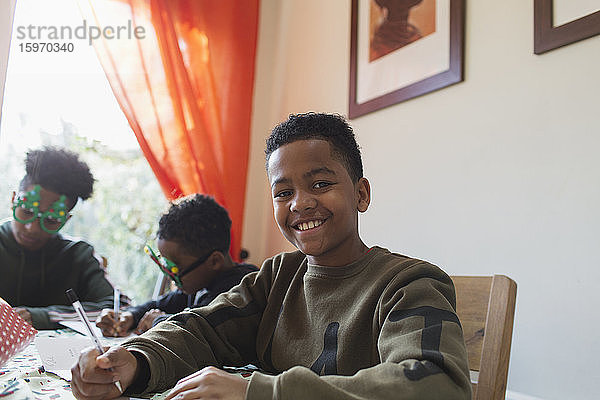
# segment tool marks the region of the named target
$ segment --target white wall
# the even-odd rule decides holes
[[[13,18],[14,14],[15,2],[17,0],[0,0],[0,120],[2,113],[2,105],[7,67],[8,63],[8,59]]]
[[[363,150],[365,173],[372,183],[373,199],[370,209],[361,219],[361,235],[368,245],[379,244],[402,253],[432,261],[451,274],[507,274],[518,282],[517,307],[508,387],[513,398],[570,399],[574,400],[596,398],[600,363],[599,339],[600,225],[600,35],[539,56],[533,54],[533,0],[467,1],[465,68],[464,82],[351,121]],[[262,153],[268,130],[290,113],[310,110],[347,113],[349,65],[350,2],[345,0],[262,0],[250,174],[244,240],[254,262],[281,250],[291,248],[274,228]]]

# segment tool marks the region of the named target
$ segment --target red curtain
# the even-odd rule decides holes
[[[94,41],[94,46],[118,102],[134,132],[142,150],[158,180],[166,197],[170,200],[192,193],[210,194],[229,211],[232,222],[232,257],[239,261],[246,183],[257,33],[259,0],[80,0],[79,4],[88,23],[107,30],[108,34]]]

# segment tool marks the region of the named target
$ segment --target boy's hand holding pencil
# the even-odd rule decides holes
[[[128,351],[123,347],[119,346],[115,346],[110,348],[104,347],[104,353],[100,355],[96,348],[89,348],[85,350],[80,354],[78,363],[71,368],[72,376],[71,386],[74,396],[79,399],[96,398],[110,399],[119,397],[122,393],[115,384],[115,382],[120,382],[122,390],[126,390],[132,383],[137,369],[137,360],[133,354]]]
[[[120,311],[118,320],[115,319],[114,310],[110,309],[103,309],[101,313],[96,320],[96,326],[101,329],[103,336],[108,337],[120,337],[127,336],[132,328],[133,330],[134,319],[133,314],[127,311],[121,312]]]

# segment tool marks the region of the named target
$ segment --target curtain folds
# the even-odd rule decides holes
[[[80,8],[89,25],[93,24],[112,33],[94,41],[94,46],[116,98],[135,134],[142,150],[158,180],[168,200],[196,192],[211,195],[229,211],[232,221],[232,257],[239,261],[246,183],[257,33],[259,0],[93,0],[79,0]]]

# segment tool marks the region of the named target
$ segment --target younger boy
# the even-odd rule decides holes
[[[461,327],[455,312],[455,294],[451,279],[440,269],[426,262],[395,254],[379,247],[367,247],[358,234],[358,212],[366,211],[370,201],[370,185],[363,175],[360,154],[351,129],[338,115],[308,113],[292,116],[273,130],[267,142],[267,172],[272,192],[275,219],[284,236],[300,250],[292,253],[283,253],[265,261],[259,272],[245,277],[240,284],[207,306],[180,313],[141,336],[111,349],[99,358],[94,350],[83,353],[72,371],[73,394],[81,399],[118,397],[120,391],[111,383],[118,379],[129,393],[161,391],[176,385],[166,398],[299,399],[470,399],[471,393],[466,352]],[[256,364],[267,373],[254,372],[249,382],[215,367]]]
[[[99,310],[112,304],[113,289],[94,255],[93,247],[84,241],[69,239],[58,233],[70,217],[70,213],[80,197],[84,201],[92,195],[94,179],[87,166],[75,153],[59,148],[46,147],[39,150],[29,151],[26,156],[25,165],[26,173],[20,183],[18,193],[12,192],[12,205],[13,219],[2,224],[0,230],[0,296],[13,306],[20,315],[38,329],[55,329],[59,325],[50,318],[50,312],[72,313],[73,309],[65,294],[66,289],[74,288],[86,310]]]
[[[259,270],[254,265],[234,263],[229,254],[231,221],[227,211],[212,198],[201,194],[197,194],[180,199],[172,204],[167,212],[160,217],[157,235],[160,256],[156,256],[148,246],[148,252],[164,273],[176,283],[178,289],[157,299],[129,309],[121,313],[117,323],[114,319],[114,313],[112,309],[103,310],[96,323],[105,336],[126,336],[133,328],[137,334],[145,332],[155,324],[155,320],[167,319],[165,313],[172,314],[182,311],[187,307],[199,307],[207,305],[219,294],[228,290],[239,283],[245,274]]]

